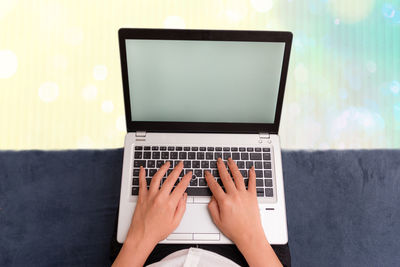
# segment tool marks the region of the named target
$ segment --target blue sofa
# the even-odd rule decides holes
[[[110,242],[113,232],[118,208],[122,160],[123,153],[122,149],[104,150],[46,151],[0,151],[0,266],[109,266]],[[293,266],[400,266],[400,150],[347,150],[342,151],[283,151],[283,162],[289,236],[289,245],[291,250]]]

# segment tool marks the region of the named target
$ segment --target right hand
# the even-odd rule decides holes
[[[210,202],[208,206],[212,219],[221,232],[231,240],[239,247],[248,245],[256,240],[267,241],[262,226],[256,192],[256,177],[254,167],[249,170],[248,190],[246,190],[243,177],[240,172],[236,164],[232,159],[228,158],[228,166],[234,178],[234,182],[229,174],[223,161],[220,157],[217,162],[218,171],[226,191],[226,194],[210,172],[206,172],[205,177],[209,187],[213,194]]]

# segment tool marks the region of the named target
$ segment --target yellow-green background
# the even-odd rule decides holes
[[[117,34],[120,27],[236,29],[265,30],[288,30],[294,32],[294,39],[280,131],[283,148],[400,148],[400,1],[356,0],[313,0],[309,1],[291,0],[152,0],[134,1],[68,0],[64,1],[24,0],[0,0],[0,149],[61,149],[122,147],[125,133],[124,111]]]

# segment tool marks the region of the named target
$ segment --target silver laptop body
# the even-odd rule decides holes
[[[148,181],[160,165],[168,160],[174,164],[181,160],[185,161],[185,171],[193,171],[193,177],[189,187],[185,214],[178,228],[161,243],[190,243],[227,244],[232,242],[221,233],[211,220],[207,207],[211,194],[204,180],[204,170],[210,170],[218,178],[215,162],[217,157],[234,159],[245,177],[250,165],[256,167],[258,201],[263,227],[270,244],[286,244],[288,240],[280,142],[278,132],[292,40],[292,34],[288,32],[208,30],[135,29],[119,29],[119,39],[126,118],[128,132],[125,138],[117,239],[122,244],[126,237],[137,200],[138,184],[138,166],[146,165]]]

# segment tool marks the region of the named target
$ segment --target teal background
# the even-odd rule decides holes
[[[132,121],[170,121],[193,122],[227,122],[250,123],[273,123],[274,119],[282,67],[285,43],[267,42],[187,41],[173,40],[126,40],[128,75],[132,117]]]

